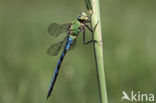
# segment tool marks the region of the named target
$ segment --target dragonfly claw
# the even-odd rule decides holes
[[[102,46],[100,42],[102,42],[102,39],[101,41],[93,40],[94,43],[96,43],[100,46]]]

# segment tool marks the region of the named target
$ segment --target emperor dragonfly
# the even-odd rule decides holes
[[[52,78],[48,92],[47,98],[48,100],[48,98],[51,94],[54,87],[54,85],[56,81],[60,67],[63,60],[68,50],[73,47],[75,43],[78,36],[79,36],[80,32],[84,33],[83,34],[83,44],[87,44],[92,42],[95,40],[91,40],[87,41],[85,39],[85,28],[86,28],[91,32],[95,31],[93,30],[86,24],[90,22],[90,21],[87,14],[83,12],[75,19],[77,20],[75,20],[70,23],[62,24],[62,25],[55,23],[53,23],[49,26],[48,31],[52,36],[57,37],[61,34],[66,31],[66,35],[63,40],[50,46],[47,52],[48,54],[53,56],[57,55],[59,51],[65,42],[65,44],[64,49],[59,59],[54,73]]]

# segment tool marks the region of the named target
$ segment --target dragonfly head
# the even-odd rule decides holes
[[[84,12],[80,13],[81,14],[77,17],[77,21],[78,19],[81,23],[82,22],[88,21],[88,15]]]

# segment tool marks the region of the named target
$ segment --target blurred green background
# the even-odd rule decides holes
[[[97,80],[92,44],[84,46],[80,44],[76,46],[76,48],[68,53],[67,54],[63,62],[52,96],[46,102],[46,97],[50,81],[55,68],[59,56],[55,57],[48,56],[46,53],[47,48],[53,43],[57,41],[48,34],[47,29],[52,22],[64,23],[73,21],[81,11],[86,11],[85,5],[83,0],[0,0],[0,103],[99,103]],[[142,93],[151,93],[156,94],[156,87],[155,89],[156,79],[155,75],[156,71],[156,9],[156,0],[100,0],[101,14],[104,45],[105,75],[106,73],[107,90],[109,103],[120,103],[123,90],[130,94],[130,91],[139,91]],[[82,42],[82,36],[79,36],[79,42]],[[90,34],[87,32],[88,38],[90,38]],[[125,100],[124,103],[128,103]]]

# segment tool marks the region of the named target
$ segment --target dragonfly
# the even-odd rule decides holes
[[[91,32],[93,32],[92,28],[90,26],[89,27],[87,23],[92,22],[89,19],[88,15],[84,12],[82,12],[77,18],[70,23],[61,24],[53,23],[49,26],[48,31],[53,37],[57,37],[61,35],[62,34],[64,33],[62,32],[66,32],[66,34],[63,39],[63,40],[60,41],[54,44],[53,44],[48,48],[47,53],[52,56],[56,56],[60,50],[63,45],[64,45],[64,48],[60,57],[58,61],[53,75],[52,78],[49,88],[47,98],[48,99],[51,94],[54,87],[54,85],[56,81],[60,68],[60,67],[65,56],[68,50],[74,47],[77,38],[82,31],[83,35],[83,44],[88,44],[96,40],[92,40],[86,41],[85,36],[85,32],[86,28]]]

